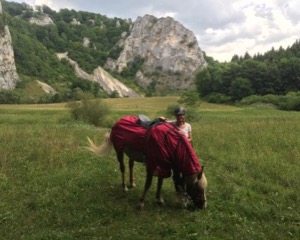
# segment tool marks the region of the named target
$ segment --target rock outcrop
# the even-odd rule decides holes
[[[38,85],[41,87],[44,92],[48,94],[55,95],[57,93],[55,89],[54,89],[49,85],[45,83],[38,80],[37,81]]]
[[[10,32],[8,26],[5,26],[4,29],[0,29],[0,90],[3,89],[8,89],[6,90],[14,89],[18,81],[20,80],[16,70],[15,62],[14,57],[14,53],[12,45],[12,40]],[[2,10],[1,1],[0,4],[0,17],[2,17]]]
[[[145,88],[155,81],[157,88],[180,89],[184,89],[189,88],[194,85],[193,79],[197,71],[205,67],[207,63],[204,58],[203,53],[198,45],[197,39],[192,32],[170,17],[163,18],[159,18],[149,15],[142,17],[138,17],[134,23],[128,37],[118,44],[124,48],[116,62],[110,59],[107,63],[107,67],[120,72],[126,67],[135,61],[136,57],[141,57],[144,61],[142,68],[137,72],[136,79],[139,85]]]
[[[91,81],[99,83],[103,90],[109,94],[112,94],[113,92],[117,92],[120,98],[121,97],[140,97],[140,95],[130,88],[129,88],[118,80],[114,78],[100,66],[94,70],[93,74],[89,74],[84,71],[79,67],[78,63],[74,61],[68,57],[67,53],[58,53],[57,55],[59,59],[66,58],[74,68],[76,75],[81,78]]]
[[[42,26],[53,25],[54,23],[53,21],[48,15],[44,14],[38,17],[33,17],[29,19],[31,20],[29,20],[31,24],[34,24]]]

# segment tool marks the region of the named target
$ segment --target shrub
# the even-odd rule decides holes
[[[94,101],[85,100],[78,102],[74,102],[67,104],[67,107],[69,107],[71,112],[71,117],[72,115],[73,119],[82,121],[89,124],[92,124],[98,127],[104,127],[106,124],[105,119],[109,113],[109,109],[107,104],[102,101]]]
[[[244,105],[259,104],[263,103],[264,104],[271,104],[277,107],[281,110],[289,110],[300,111],[300,93],[298,92],[289,92],[288,94],[284,96],[280,95],[274,95],[270,94],[262,96],[254,95],[243,98],[240,103]]]
[[[15,104],[20,103],[20,98],[18,94],[18,93],[15,92],[11,90],[1,90],[0,93],[0,104]]]
[[[189,107],[185,107],[186,111],[186,115],[185,120],[188,122],[193,122],[198,121],[201,117],[199,113],[196,109],[197,108]],[[169,118],[174,118],[174,113],[177,108],[181,106],[182,105],[176,104],[171,104],[167,106],[166,115]]]
[[[231,97],[224,94],[218,93],[212,93],[208,95],[204,98],[207,102],[214,103],[230,103],[232,101]]]
[[[198,91],[192,90],[187,90],[182,93],[179,100],[178,101],[179,104],[183,104],[184,106],[191,107],[197,107],[201,104]]]
[[[290,92],[280,101],[278,105],[279,109],[284,110],[293,111],[300,111],[300,92],[296,93],[297,92]]]
[[[167,106],[166,113],[167,111],[166,116],[169,117],[174,117],[174,113],[177,108],[181,106],[178,104],[171,104]]]

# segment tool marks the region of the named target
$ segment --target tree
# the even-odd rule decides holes
[[[182,95],[181,93],[180,100],[179,98],[178,103],[185,105],[183,106],[192,107],[197,107],[200,103],[199,95],[197,91],[193,90],[189,90],[191,91],[184,91]]]
[[[278,68],[280,76],[281,81],[283,84],[286,93],[290,91],[300,91],[300,59],[295,57],[294,57],[287,59],[288,58],[281,59],[278,65]]]
[[[240,100],[245,97],[250,95],[253,94],[253,91],[251,87],[251,83],[249,79],[239,77],[235,79],[234,79],[231,84],[230,94],[233,100]]]
[[[263,95],[274,92],[273,91],[273,89],[270,89],[270,83],[268,83],[268,77],[267,75],[268,71],[267,66],[265,62],[261,62],[251,59],[247,60],[245,60],[241,65],[241,74],[240,76],[249,80],[250,80],[253,89],[256,94]]]
[[[206,68],[202,70],[197,74],[197,75],[195,79],[195,83],[198,91],[200,95],[200,96],[205,97],[205,96],[210,94],[213,90],[211,86],[212,84],[212,80],[211,75],[208,69]]]
[[[223,91],[220,93],[230,96],[230,91],[232,80],[236,78],[241,76],[241,66],[239,63],[235,62],[231,62],[223,65],[222,76],[222,85]]]

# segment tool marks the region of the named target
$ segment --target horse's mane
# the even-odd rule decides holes
[[[202,176],[199,183],[200,183],[201,187],[204,189],[208,188],[207,187],[207,180],[205,175],[203,171]]]
[[[109,153],[112,147],[112,143],[110,139],[110,131],[109,131],[105,134],[105,138],[104,141],[102,145],[98,146],[88,137],[89,146],[86,147],[86,149],[96,154],[97,155],[103,156]]]

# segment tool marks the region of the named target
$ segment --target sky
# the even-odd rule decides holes
[[[272,49],[272,46],[276,50],[281,46],[285,49],[300,39],[300,0],[182,0],[78,0],[11,0],[20,3],[24,2],[33,6],[45,4],[53,10],[58,11],[62,8],[73,9],[77,11],[85,11],[118,18],[135,20],[139,17],[148,14],[158,17],[171,17],[193,32],[197,39],[200,48],[209,56],[220,62],[230,61],[233,55],[244,56],[246,52],[252,56],[258,53],[262,54]]]

